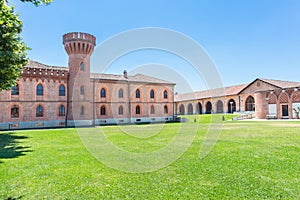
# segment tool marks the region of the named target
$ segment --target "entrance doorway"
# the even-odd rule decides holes
[[[285,118],[289,116],[288,109],[288,105],[282,105],[282,117]]]

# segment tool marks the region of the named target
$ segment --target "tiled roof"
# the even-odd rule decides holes
[[[149,76],[148,76],[141,74],[136,74],[132,76],[129,75],[128,78],[126,78],[122,75],[107,74],[101,73],[91,73],[91,78],[106,80],[126,81],[133,82],[149,83],[164,84],[170,84],[175,85],[175,83],[173,83],[163,80]]]
[[[192,93],[180,94],[175,95],[175,101],[185,101],[190,100],[201,99],[217,97],[234,95],[238,94],[241,90],[247,86],[249,84],[243,84],[241,85],[232,86],[221,88],[220,88],[209,90],[200,91]]]
[[[245,84],[216,89],[200,91],[192,93],[181,94],[175,95],[175,101],[185,101],[192,100],[209,98],[226,96],[235,95],[239,94],[241,92],[254,83],[255,81],[260,80],[276,87],[284,89],[285,88],[289,88],[300,87],[300,82],[296,82],[286,81],[277,80],[261,78],[257,78],[252,82],[248,84]]]
[[[268,83],[281,88],[289,88],[298,87],[300,86],[300,82],[283,81],[279,80],[267,79],[261,78],[259,79],[261,80]]]
[[[50,69],[50,70],[52,69],[59,70],[57,69],[62,70],[67,70],[68,72],[68,68],[67,67],[57,66],[51,66],[40,63],[36,61],[29,60],[27,66],[24,67],[26,67],[40,69]]]

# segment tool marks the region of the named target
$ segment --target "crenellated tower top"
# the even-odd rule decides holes
[[[72,54],[86,54],[90,55],[93,52],[95,44],[96,44],[96,38],[92,35],[87,33],[77,32],[72,32],[63,35],[63,43],[66,51],[69,55]]]

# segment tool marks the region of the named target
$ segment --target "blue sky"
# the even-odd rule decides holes
[[[96,36],[98,44],[119,33],[133,29],[147,27],[158,27],[170,29],[182,33],[191,38],[204,48],[215,64],[222,78],[225,86],[249,82],[259,77],[296,81],[300,81],[300,0],[255,0],[235,1],[207,0],[171,1],[159,0],[145,1],[137,0],[119,1],[113,0],[109,1],[95,0],[78,1],[70,0],[55,0],[48,6],[41,6],[37,8],[29,3],[22,3],[18,0],[10,0],[10,4],[15,5],[15,9],[24,23],[22,36],[27,45],[33,49],[29,53],[29,58],[50,65],[67,66],[68,58],[62,44],[62,35],[67,32],[78,31],[87,32]],[[158,63],[173,67],[177,73],[184,77],[193,90],[199,90],[206,89],[204,81],[194,74],[191,66],[173,55],[156,51],[147,50],[143,52],[134,52],[117,60],[105,73],[121,73],[124,68],[131,72],[138,66],[150,63]]]

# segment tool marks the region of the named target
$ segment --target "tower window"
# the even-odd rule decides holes
[[[136,106],[136,114],[140,114],[141,110],[140,112],[140,106]]]
[[[19,107],[15,105],[11,108],[11,118],[19,118]]]
[[[63,105],[62,104],[59,108],[59,116],[65,116],[65,106]]]
[[[105,98],[106,96],[106,91],[103,87],[100,92],[100,96],[101,98]]]
[[[64,85],[60,85],[59,90],[59,96],[65,96],[65,86]]]
[[[43,88],[42,84],[38,84],[36,88],[36,95],[41,96],[43,96]]]
[[[43,117],[43,108],[40,104],[36,109],[36,117]]]
[[[83,71],[84,71],[84,67],[85,67],[83,62],[81,62],[80,65],[80,70]]]
[[[153,99],[154,99],[154,90],[151,90],[150,93],[150,98]]]
[[[11,88],[11,95],[19,95],[19,85],[17,84]]]
[[[81,106],[80,109],[80,115],[84,115],[85,111],[84,106]]]
[[[81,86],[80,89],[80,94],[83,95],[84,95],[84,86]]]
[[[119,89],[118,94],[119,98],[123,98],[123,89]]]
[[[136,98],[140,98],[140,90],[138,88],[136,91]]]
[[[101,105],[100,111],[101,116],[102,115],[106,115],[106,109],[104,105],[102,107]]]

